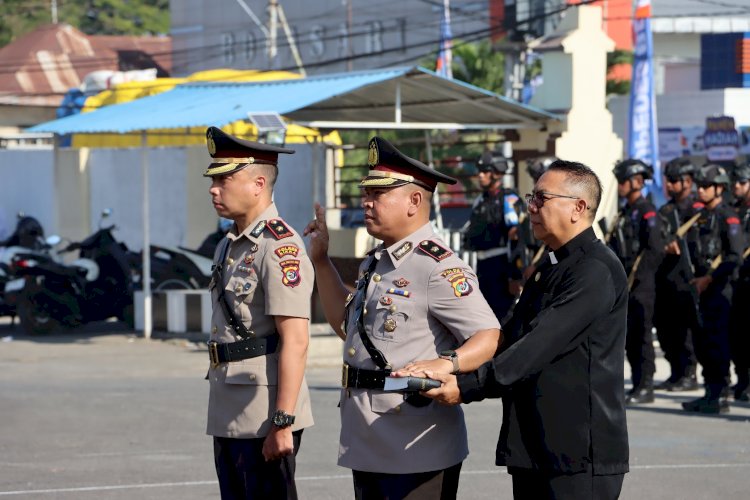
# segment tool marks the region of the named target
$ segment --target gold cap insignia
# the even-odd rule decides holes
[[[371,141],[370,144],[368,154],[368,166],[376,166],[379,160],[378,156],[378,150],[375,141]]]
[[[207,139],[207,145],[209,153],[209,154],[213,156],[216,152],[216,146],[213,138],[210,134]]]

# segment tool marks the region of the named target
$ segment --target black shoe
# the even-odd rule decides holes
[[[746,402],[750,401],[750,395],[747,388],[744,388],[744,390],[741,386],[738,390],[735,385],[734,392],[734,397],[735,401],[742,401]]]
[[[675,382],[670,378],[658,384],[654,387],[655,390],[659,390],[672,391],[672,388]]]
[[[683,392],[697,390],[699,386],[695,377],[686,376],[682,377],[672,384],[668,391],[673,392]]]
[[[643,386],[635,388],[629,393],[625,400],[626,404],[630,404],[634,405],[641,404],[645,404],[654,402],[653,387],[649,385],[650,386]]]
[[[695,400],[687,402],[683,402],[682,406],[685,411],[696,412],[706,414],[717,414],[729,412],[729,406],[728,401],[724,398],[715,399],[704,396]]]

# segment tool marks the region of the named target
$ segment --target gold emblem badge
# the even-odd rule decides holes
[[[382,305],[388,306],[392,304],[393,302],[392,298],[387,296],[382,296],[379,300]]]
[[[210,134],[207,139],[207,145],[209,153],[212,156],[216,154],[216,146],[213,138]]]
[[[373,140],[370,144],[368,154],[368,166],[376,166],[379,160],[378,155],[379,157],[376,143]]]
[[[396,330],[397,325],[395,320],[391,318],[389,318],[384,321],[384,330],[387,332],[392,332]]]

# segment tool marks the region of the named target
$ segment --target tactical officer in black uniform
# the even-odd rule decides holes
[[[477,272],[479,287],[500,322],[509,311],[520,291],[521,283],[521,272],[511,261],[510,257],[513,247],[518,238],[519,214],[525,212],[522,201],[515,191],[503,187],[502,178],[511,166],[509,159],[486,152],[477,160],[479,183],[482,192],[474,202],[471,215],[464,231],[464,248],[477,252]]]
[[[659,209],[665,241],[676,243],[667,246],[667,251],[656,273],[656,294],[654,310],[654,321],[660,345],[671,368],[671,376],[655,388],[670,391],[687,391],[697,389],[696,370],[697,363],[693,348],[692,335],[696,330],[699,323],[698,296],[697,291],[690,281],[695,277],[689,256],[685,253],[679,253],[679,248],[686,249],[687,239],[695,236],[696,230],[690,231],[679,240],[675,241],[678,229],[689,221],[695,222],[695,214],[703,208],[703,204],[696,200],[693,177],[698,168],[687,158],[677,158],[667,163],[664,169],[665,184],[670,200]]]
[[[750,386],[750,337],[747,332],[747,308],[750,303],[750,258],[744,256],[734,288],[732,307],[730,318],[730,349],[731,357],[734,362],[738,383],[733,387],[735,400],[742,401],[750,401],[748,390]],[[745,237],[745,246],[748,247],[750,232],[750,163],[735,168],[733,173],[734,183],[735,208],[738,214]]]
[[[543,173],[545,173],[551,164],[558,160],[558,158],[551,156],[541,156],[543,157],[538,157],[527,160],[527,171],[535,183],[536,183]]]
[[[689,243],[691,258],[695,271],[694,283],[700,296],[700,309],[702,324],[693,337],[696,355],[703,368],[705,395],[701,398],[681,404],[686,411],[706,413],[722,413],[730,411],[725,391],[728,387],[730,359],[729,346],[729,318],[731,306],[732,280],[739,265],[744,245],[744,238],[737,213],[723,201],[724,190],[728,188],[730,179],[723,167],[711,164],[701,168],[695,178],[698,188],[698,198],[705,206],[696,224],[698,233],[696,241]]]
[[[653,377],[655,370],[655,356],[652,337],[653,313],[655,294],[655,273],[663,254],[664,244],[661,229],[661,224],[654,205],[641,195],[645,180],[653,178],[653,171],[651,167],[640,160],[628,159],[617,164],[614,171],[618,184],[618,195],[626,201],[618,216],[610,243],[623,265],[627,274],[630,287],[626,348],[627,358],[631,368],[633,386],[626,398],[627,404],[640,404],[653,402]]]

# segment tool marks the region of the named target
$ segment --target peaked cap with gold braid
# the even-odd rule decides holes
[[[405,155],[395,148],[391,143],[379,137],[373,137],[369,143],[368,162],[369,170],[368,174],[359,184],[359,188],[374,187],[396,187],[410,183],[416,184],[433,193],[438,183],[456,184],[457,180],[441,173],[420,162]]]
[[[203,175],[207,177],[228,174],[242,169],[251,164],[264,164],[277,165],[279,153],[294,154],[294,150],[256,142],[239,139],[230,135],[215,127],[209,127],[206,132],[206,136],[208,151],[213,160]]]

